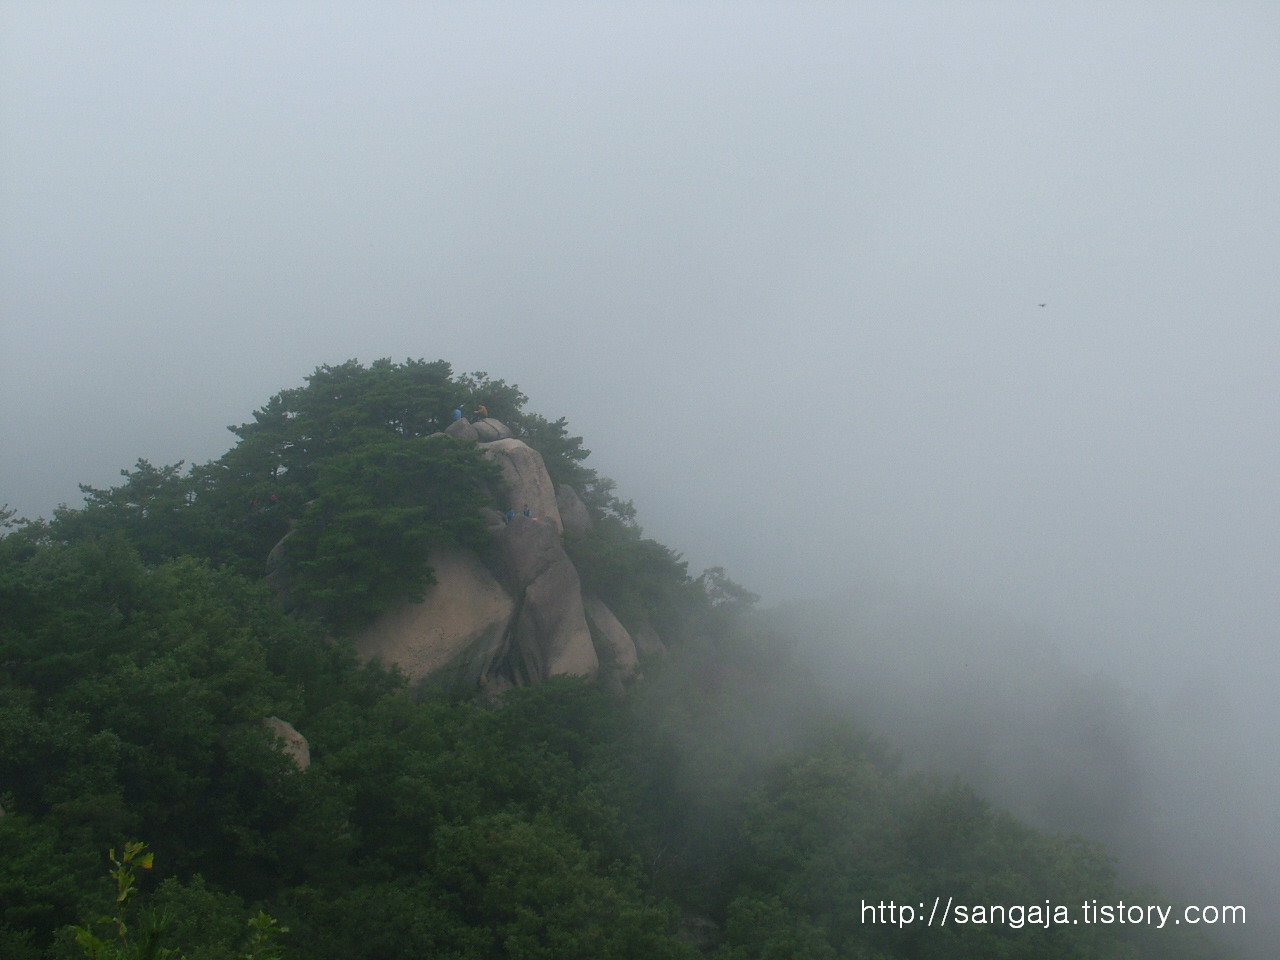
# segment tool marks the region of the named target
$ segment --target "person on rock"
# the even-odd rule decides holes
[[[473,412],[473,416],[474,420],[481,420],[489,418],[489,414],[486,406],[482,404],[478,404]]]
[[[452,411],[452,415],[451,419],[455,422],[463,418],[463,413],[461,408],[456,408]]]
[[[521,514],[526,517],[533,518],[531,510],[526,503]]]
[[[507,511],[504,515],[504,522],[508,524],[513,520],[516,514],[514,508]]]

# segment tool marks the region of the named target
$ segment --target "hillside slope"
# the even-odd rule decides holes
[[[903,775],[877,742],[832,709],[750,609],[754,597],[715,569],[694,579],[676,553],[642,536],[633,508],[582,462],[588,454],[563,422],[528,414],[517,388],[481,375],[456,377],[444,362],[330,366],[266,403],[223,459],[188,470],[140,464],[113,490],[87,490],[87,506],[14,527],[0,542],[0,774],[0,955],[16,958],[77,956],[67,926],[108,912],[103,851],[141,837],[155,850],[156,868],[142,901],[168,918],[166,937],[191,960],[229,959],[245,948],[246,919],[263,907],[288,926],[286,956],[314,958],[940,958],[1217,957],[1225,954],[1185,928],[1083,921],[1082,904],[1164,904],[1158,894],[1124,889],[1104,852],[1078,840],[1038,832],[978,800],[965,785]],[[357,639],[451,581],[441,557],[467,555],[500,582],[520,561],[502,557],[503,540],[533,517],[497,526],[512,484],[474,441],[448,435],[453,412],[481,405],[541,458],[553,487],[574,490],[590,522],[555,544],[573,566],[593,650],[609,648],[610,618],[637,641],[635,672],[624,685],[617,655],[607,671],[541,669],[413,687],[402,670],[360,654]],[[290,536],[287,589],[266,580],[267,556]],[[968,908],[943,925],[923,919],[935,898]],[[276,739],[284,722],[306,745]]]

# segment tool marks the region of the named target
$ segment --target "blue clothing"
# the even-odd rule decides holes
[[[462,419],[463,415],[461,409],[454,409],[452,413],[452,419],[455,421]]]

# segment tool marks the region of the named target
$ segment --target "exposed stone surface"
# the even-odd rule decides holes
[[[413,683],[430,677],[447,684],[483,684],[494,663],[504,652],[504,644],[516,607],[515,601],[472,552],[456,548],[434,552],[429,560],[437,582],[426,589],[423,603],[404,603],[382,615],[355,640],[359,655],[397,664]]]
[[[518,588],[522,589],[533,581],[555,563],[568,560],[554,526],[545,520],[527,518],[518,514],[504,528],[501,543],[503,564]]]
[[[564,528],[557,505],[554,487],[539,453],[518,439],[507,438],[492,442],[480,443],[483,454],[499,464],[510,495],[509,507],[519,513],[528,508],[534,517],[546,519],[554,525],[557,534]]]
[[[269,552],[265,566],[265,581],[272,591],[277,604],[285,610],[290,610],[295,606],[290,588],[287,554],[289,539],[293,530],[283,536]]]
[[[521,613],[522,623],[531,624],[543,663],[541,677],[546,678],[561,675],[597,676],[599,664],[582,605],[580,580],[576,570],[567,560],[554,564],[527,587]]]
[[[299,770],[304,771],[310,766],[310,754],[308,741],[288,722],[276,717],[267,717],[262,720],[262,724],[276,736],[278,748],[284,753],[290,756]]]
[[[430,560],[438,582],[427,589],[423,603],[404,603],[380,617],[356,639],[358,653],[398,665],[413,682],[427,680],[447,686],[481,688],[484,697],[495,699],[516,683],[536,682],[562,673],[595,677],[600,666],[582,602],[580,577],[563,548],[557,528],[547,519],[538,520],[518,515],[509,523],[500,526],[499,543],[507,584],[499,583],[472,552],[459,549],[437,551]]]
[[[583,594],[579,574],[564,548],[563,540],[587,538],[593,527],[592,515],[573,486],[554,486],[540,452],[512,436],[509,427],[494,418],[452,421],[443,433],[477,444],[482,454],[501,468],[503,483],[493,485],[500,509],[485,508],[481,512],[497,557],[460,548],[437,550],[429,560],[438,581],[426,589],[422,603],[404,602],[383,614],[356,638],[359,655],[397,665],[411,681],[479,692],[481,697],[495,702],[510,688],[564,674],[598,677],[616,691],[639,679],[642,660],[667,654],[664,645],[650,624],[640,622],[629,631],[598,597]],[[288,534],[268,555],[266,579],[282,606],[293,607],[289,579]],[[269,718],[263,722],[274,729],[302,770],[310,763],[307,742],[282,719]],[[515,512],[509,522],[504,511]]]
[[[638,657],[632,637],[626,629],[617,619],[601,599],[591,594],[583,593],[582,598],[584,610],[590,626],[607,646],[610,662],[619,679],[625,682],[634,679],[637,673]]]
[[[565,535],[575,538],[585,538],[592,530],[592,520],[586,507],[572,487],[567,485],[560,485],[556,491],[556,502]]]
[[[464,418],[452,422],[443,432],[457,439],[475,442],[480,438],[476,427]]]
[[[635,626],[631,634],[639,658],[656,657],[665,657],[667,653],[665,645],[651,625],[647,623],[642,623]]]
[[[485,418],[474,422],[472,426],[480,442],[491,442],[513,437],[510,429],[503,423],[493,418]]]
[[[512,639],[513,651],[523,680],[534,681],[562,674],[596,676],[599,665],[583,607],[578,573],[561,545],[557,529],[546,519],[537,520],[518,515],[507,526],[503,536],[502,549],[504,563],[521,596],[520,610]]]

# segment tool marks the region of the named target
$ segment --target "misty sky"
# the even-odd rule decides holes
[[[1280,682],[1280,156],[1280,7],[1273,4],[356,4],[0,3],[0,499],[32,517],[79,498],[75,483],[109,484],[136,459],[205,461],[234,440],[225,428],[323,362],[438,357],[520,383],[538,412],[566,417],[640,511],[647,533],[684,552],[695,570],[716,563],[772,601],[835,594],[853,580],[907,583],[1043,626],[1074,666],[1161,690],[1214,681],[1260,712]]]

